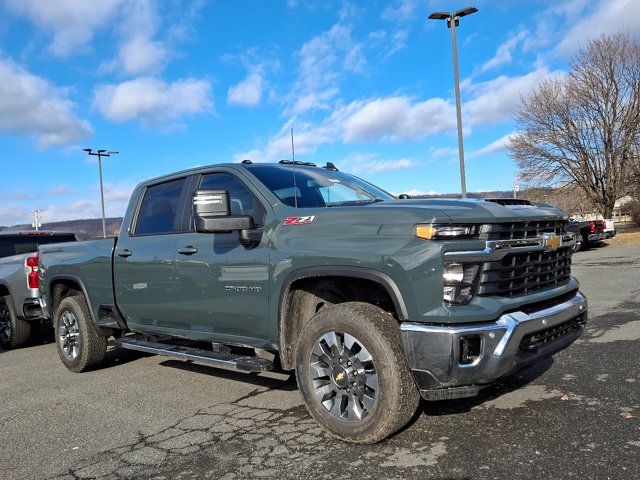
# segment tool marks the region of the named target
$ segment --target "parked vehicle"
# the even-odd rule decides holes
[[[615,237],[616,234],[615,223],[613,219],[605,219],[604,221],[603,230],[605,234],[606,238],[611,238]]]
[[[580,236],[580,246],[574,246],[574,252],[580,249],[586,249],[601,245],[603,241],[607,238],[604,229],[604,221],[598,220],[583,220],[576,217],[571,217],[568,226],[568,230]]]
[[[587,318],[587,303],[570,271],[573,235],[566,232],[567,217],[555,207],[521,200],[398,199],[366,181],[338,171],[331,163],[322,168],[308,163],[253,164],[247,161],[188,170],[144,182],[134,189],[118,238],[53,247],[43,246],[40,251],[41,299],[46,314],[53,319],[60,358],[70,371],[78,372],[97,367],[105,357],[108,336],[115,336],[120,347],[204,362],[220,368],[256,372],[278,368],[294,370],[308,410],[323,428],[341,440],[363,443],[378,442],[406,424],[415,413],[420,399],[441,400],[473,396],[496,380],[564,349],[582,334]]]
[[[22,344],[29,338],[32,324],[43,321],[42,313],[38,300],[38,255],[37,250],[40,245],[72,241],[76,241],[75,234],[71,233],[44,231],[11,232],[2,231],[0,235],[0,345],[4,348],[14,348]]]

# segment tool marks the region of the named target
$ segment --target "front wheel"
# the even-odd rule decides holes
[[[69,370],[75,372],[81,372],[100,364],[106,355],[107,343],[107,338],[97,335],[93,327],[88,307],[83,297],[78,296],[71,296],[63,299],[57,309],[53,321],[54,329],[58,352],[62,361]]]
[[[298,384],[310,414],[329,433],[344,441],[369,444],[382,440],[406,425],[416,411],[420,397],[404,357],[397,321],[388,313],[372,305],[357,301],[324,307],[310,319],[299,339],[296,357],[296,371]]]

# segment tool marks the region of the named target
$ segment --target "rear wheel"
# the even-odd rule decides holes
[[[11,298],[10,296],[0,297],[0,344],[4,348],[15,348],[23,344],[29,339],[31,332],[31,325],[26,321],[17,317],[13,309]]]
[[[344,441],[360,443],[375,443],[387,437],[406,425],[416,411],[420,397],[405,360],[397,322],[390,314],[373,305],[357,302],[350,302],[323,308],[309,320],[302,333],[297,347],[296,370],[298,383],[309,412],[320,425],[332,435]]]
[[[59,355],[62,361],[68,369],[74,372],[81,372],[100,364],[106,355],[107,343],[107,337],[97,335],[92,325],[89,311],[84,298],[77,296],[64,298],[57,308],[53,323],[56,341]]]

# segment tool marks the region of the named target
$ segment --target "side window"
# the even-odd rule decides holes
[[[176,216],[181,195],[186,179],[184,178],[165,183],[148,187],[145,192],[140,209],[135,230],[135,235],[144,235],[166,233],[170,233],[176,231],[175,224]]]
[[[252,216],[256,227],[263,226],[265,212],[264,208],[248,187],[234,176],[226,173],[213,173],[202,176],[199,188],[213,188],[226,190],[229,194],[231,213],[233,215],[248,215]]]

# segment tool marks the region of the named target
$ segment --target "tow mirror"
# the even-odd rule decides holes
[[[195,228],[198,233],[216,233],[229,232],[235,230],[249,230],[254,228],[253,219],[251,216],[235,216],[231,215],[229,196],[227,191],[222,189],[199,189],[194,193],[193,200],[193,210],[195,221]]]

